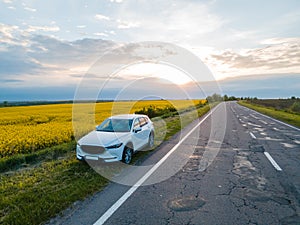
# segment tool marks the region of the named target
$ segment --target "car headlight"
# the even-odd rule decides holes
[[[106,149],[113,149],[121,147],[123,143],[117,143],[119,144],[110,145],[112,146],[107,146]]]

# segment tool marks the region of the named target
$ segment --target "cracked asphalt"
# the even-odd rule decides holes
[[[184,166],[179,168],[173,176],[160,182],[139,187],[112,215],[104,224],[225,224],[300,224],[300,131],[263,116],[256,112],[241,106],[234,102],[223,103],[223,108],[218,109],[200,125],[200,130],[189,138],[197,139],[194,145],[182,143],[172,157],[186,162]],[[92,224],[131,187],[112,182],[105,190],[82,202],[78,202],[71,208],[62,213],[62,215],[49,221],[49,224]],[[177,143],[180,135],[179,134],[164,144],[141,164],[149,165],[158,161]],[[268,152],[283,171],[277,171],[263,152]],[[163,174],[167,167],[162,166],[152,176]],[[221,128],[221,121],[226,121],[226,128],[222,134]],[[186,133],[198,122],[194,122],[182,132]],[[193,149],[192,154],[183,154],[187,148],[190,152],[191,145]]]

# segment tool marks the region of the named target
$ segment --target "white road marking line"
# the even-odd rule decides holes
[[[281,143],[284,147],[289,148],[294,148],[298,146],[292,144],[286,143]]]
[[[262,116],[277,122],[284,125],[294,129],[300,131],[300,129],[296,127],[291,125],[278,120],[263,114],[251,109],[252,111]],[[249,110],[249,108],[242,106],[240,107],[242,107]],[[272,122],[271,124],[273,124]]]
[[[262,127],[260,125],[254,124],[250,122],[249,122],[246,124],[257,127]]]
[[[250,136],[254,139],[256,139],[256,136],[251,132],[250,131]]]
[[[271,156],[268,152],[264,152],[264,153],[267,158],[271,163],[277,171],[282,171],[282,170],[278,164],[276,162]]]
[[[255,127],[254,129],[261,132],[265,130],[267,128],[259,128]]]
[[[284,141],[284,139],[279,139],[268,137],[264,137],[266,138],[258,138],[259,140],[272,141]]]
[[[261,122],[265,124],[265,125],[269,124],[263,120],[258,120]]]
[[[261,118],[255,116],[252,114],[250,114],[250,116],[258,120],[259,119]]]
[[[220,105],[220,104],[212,110],[187,134],[157,163],[140,179],[118,200],[93,224],[96,225],[101,225],[105,223],[117,210],[140,186],[149,178],[170,155],[183,143],[188,136],[192,133],[210,116]]]

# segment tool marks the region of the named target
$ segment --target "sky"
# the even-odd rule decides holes
[[[123,54],[115,54],[107,63],[121,63],[125,56],[134,57],[138,50],[137,43],[154,41],[173,44],[189,51],[201,60],[211,72],[216,83],[221,83],[225,80],[243,76],[247,79],[251,76],[265,76],[269,79],[287,78],[293,85],[300,73],[300,0],[263,0],[166,0],[162,1],[154,0],[85,0],[75,1],[0,0],[0,100],[35,100],[72,99],[83,78],[88,79],[92,83],[105,81],[89,71],[95,71],[95,66],[101,70],[101,57],[114,49],[121,48]],[[128,98],[134,97],[137,86],[135,82],[144,87],[141,91],[157,89],[153,91],[148,95],[167,96],[175,96],[176,90],[172,92],[169,86],[173,85],[182,87],[192,81],[190,77],[174,67],[157,63],[141,63],[127,66],[119,74],[119,79],[112,80],[107,87],[106,98],[114,98],[116,94],[111,94],[130,81]],[[288,93],[276,88],[276,97],[284,97],[297,94],[297,85],[294,90]],[[200,77],[197,82],[208,81]],[[256,93],[254,89],[249,95]],[[163,88],[165,93],[160,92]]]

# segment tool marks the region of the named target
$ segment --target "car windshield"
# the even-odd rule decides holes
[[[107,119],[99,125],[96,129],[97,131],[108,132],[129,132],[131,129],[132,124],[133,120],[131,119]]]

